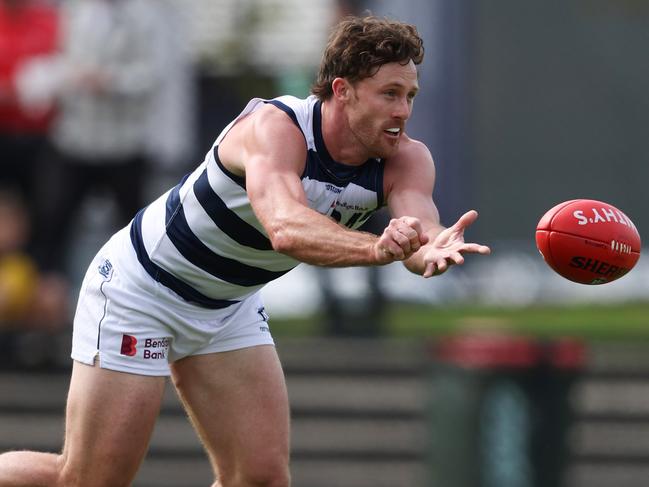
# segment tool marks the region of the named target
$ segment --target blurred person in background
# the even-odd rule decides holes
[[[16,348],[19,336],[31,332],[37,333],[46,341],[49,334],[60,332],[70,324],[71,318],[68,307],[68,290],[66,281],[59,276],[41,272],[26,250],[30,232],[30,220],[19,194],[14,191],[0,188],[0,359],[0,363],[13,366],[19,365],[23,362],[34,363],[35,357],[20,357]],[[49,347],[38,347],[46,351]],[[46,360],[47,356],[39,359]]]
[[[60,54],[45,63],[33,64],[23,77],[22,93],[24,98],[35,105],[44,105],[48,100],[58,106],[58,113],[51,132],[51,153],[44,158],[38,173],[35,230],[35,249],[38,259],[45,267],[65,271],[66,251],[73,236],[73,225],[87,196],[106,189],[113,198],[117,208],[116,228],[128,222],[142,205],[144,184],[147,173],[149,128],[155,91],[164,75],[157,52],[163,35],[158,20],[158,4],[153,0],[68,0],[62,4],[63,28]]]
[[[423,44],[414,25],[372,17],[353,17],[338,23],[327,45],[312,96],[302,100],[288,95],[270,100],[252,99],[240,115],[221,132],[203,162],[192,173],[141,211],[100,250],[88,269],[81,291],[74,323],[71,378],[63,453],[10,452],[0,456],[0,487],[130,486],[144,457],[161,404],[167,376],[171,375],[180,397],[206,449],[217,479],[213,487],[289,486],[289,407],[285,381],[261,296],[262,286],[303,262],[327,267],[378,266],[401,260],[410,271],[426,278],[445,273],[451,265],[462,264],[466,253],[489,254],[489,247],[464,241],[464,231],[477,219],[477,212],[469,211],[447,229],[442,224],[432,196],[436,172],[429,148],[404,133],[418,88],[417,65],[423,61]],[[371,214],[386,205],[393,216],[380,236],[356,230]]]
[[[32,110],[22,102],[18,93],[17,81],[22,68],[29,62],[35,59],[52,55],[57,50],[59,30],[59,17],[57,8],[50,2],[43,0],[0,0],[0,184],[18,191],[25,204],[29,205],[33,199],[33,190],[32,186],[36,163],[45,145],[54,113],[52,105],[44,110]]]
[[[50,58],[58,48],[60,25],[59,12],[55,3],[44,0],[0,0],[0,363],[4,366],[47,365],[51,358],[51,336],[68,328],[71,323],[67,282],[60,275],[42,272],[30,254],[35,198],[34,178],[39,160],[43,155],[55,113],[55,105],[51,104],[41,108],[26,104],[20,94],[21,79],[24,69],[31,63]]]
[[[183,7],[174,0],[156,0],[156,22],[158,31],[165,35],[158,35],[154,48],[156,59],[155,64],[162,74],[158,79],[153,91],[149,114],[147,144],[147,151],[154,177],[148,179],[147,183],[153,183],[154,187],[147,188],[152,194],[157,194],[169,186],[169,179],[176,180],[181,175],[192,170],[196,154],[198,108],[197,103],[197,77],[186,17],[182,11]]]

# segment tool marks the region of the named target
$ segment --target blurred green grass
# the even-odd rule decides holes
[[[603,305],[585,304],[573,306],[491,307],[483,306],[451,306],[439,307],[417,304],[391,303],[387,305],[382,335],[394,337],[431,337],[468,331],[494,331],[547,338],[567,336],[583,338],[589,340],[649,340],[649,302],[633,302],[623,304]],[[297,318],[271,318],[270,323],[274,336],[309,336],[325,334],[324,318],[321,314]]]

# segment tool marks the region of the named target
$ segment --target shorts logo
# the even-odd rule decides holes
[[[144,340],[143,351],[143,359],[166,359],[168,352],[171,339],[170,337],[164,337],[160,338],[147,338]]]
[[[265,307],[262,306],[257,309],[257,312],[260,316],[264,324],[259,327],[260,331],[268,333],[270,330],[268,326],[269,315],[265,312]]]
[[[138,338],[123,333],[120,354],[132,357],[138,353],[138,350],[142,350],[142,359],[166,359],[168,354],[169,346],[171,341],[171,337],[153,338],[141,338],[138,343]],[[140,343],[137,348],[136,349],[136,344]]]
[[[269,318],[269,316],[266,312],[265,309],[266,308],[262,306],[257,309],[257,312],[260,316],[263,321],[268,322]]]
[[[128,356],[133,356],[136,354],[137,350],[135,345],[137,344],[137,340],[134,336],[123,334],[120,354]]]
[[[105,259],[98,267],[98,271],[104,278],[108,278],[110,275],[113,267],[111,262],[107,259]]]

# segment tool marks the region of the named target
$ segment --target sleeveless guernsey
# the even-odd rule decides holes
[[[301,180],[310,208],[350,228],[359,228],[383,203],[383,163],[377,159],[370,159],[360,166],[349,166],[334,161],[327,151],[322,137],[320,101],[314,95],[305,99],[283,96],[272,100],[252,99],[241,114],[223,130],[201,164],[178,184],[136,215],[130,227],[131,240],[139,261],[150,276],[188,301],[213,309],[224,308],[254,293],[270,281],[281,276],[299,264],[298,260],[274,251],[264,229],[254,214],[245,189],[245,179],[229,172],[218,158],[218,145],[238,119],[269,103],[284,111],[302,131],[307,145],[307,158]]]

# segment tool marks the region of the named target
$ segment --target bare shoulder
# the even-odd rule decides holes
[[[266,104],[238,121],[233,127],[224,140],[230,139],[240,139],[244,142],[256,142],[269,143],[272,145],[276,142],[284,142],[289,143],[294,140],[301,141],[305,141],[299,129],[286,113],[273,105]]]
[[[298,128],[289,116],[284,111],[272,104],[267,103],[252,113],[249,117],[256,127],[268,130],[283,130],[294,129],[294,132],[300,133]]]
[[[433,159],[429,149],[425,144],[415,139],[409,138],[404,134],[403,138],[400,142],[398,151],[394,156],[385,161],[385,172],[384,179],[386,194],[388,194],[396,187],[422,187],[426,188],[430,187],[434,184],[435,174],[435,168]]]
[[[297,165],[304,163],[306,151],[305,139],[300,130],[286,113],[272,105],[266,104],[237,122],[231,129],[221,143],[219,149],[219,155],[225,165],[236,173],[243,174],[249,165],[261,159],[267,162],[284,162]]]

